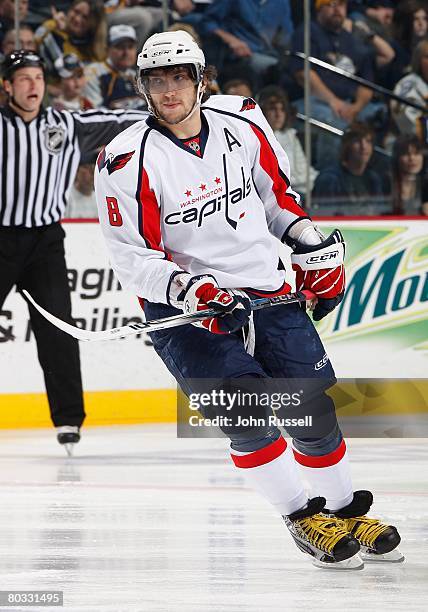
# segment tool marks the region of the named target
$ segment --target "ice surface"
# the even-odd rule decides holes
[[[406,556],[405,564],[367,565],[362,572],[330,572],[313,568],[309,558],[298,551],[281,520],[261,498],[245,487],[242,479],[228,459],[226,439],[178,440],[172,425],[84,428],[81,443],[76,447],[75,457],[69,460],[55,439],[55,430],[0,431],[0,590],[64,590],[64,608],[21,608],[25,610],[62,610],[69,612],[280,612],[355,610],[367,612],[382,610],[406,612],[428,610],[428,453],[426,439],[349,440],[355,488],[370,488],[375,494],[374,513],[397,526],[403,538],[401,549]]]

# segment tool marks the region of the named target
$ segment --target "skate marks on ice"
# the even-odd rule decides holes
[[[164,425],[85,429],[73,459],[66,459],[51,430],[0,432],[0,579],[3,589],[47,589],[64,591],[64,609],[68,612],[214,612],[299,612],[306,607],[328,612],[342,607],[348,610],[425,610],[428,593],[428,567],[425,559],[428,529],[427,450],[423,440],[350,440],[355,488],[367,487],[377,493],[373,513],[396,525],[404,538],[400,547],[406,558],[405,564],[372,564],[357,572],[330,572],[312,567],[310,558],[299,553],[280,518],[244,484],[228,461],[226,440],[176,440],[174,427]]]

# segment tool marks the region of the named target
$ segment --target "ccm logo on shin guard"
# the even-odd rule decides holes
[[[323,368],[327,363],[329,360],[329,358],[327,354],[325,354],[322,359],[315,364],[314,368],[315,370],[319,370]]]
[[[319,263],[328,261],[332,259],[334,259],[339,256],[339,252],[337,251],[332,251],[334,252],[329,252],[321,255],[317,255],[309,257],[306,261],[309,264]]]

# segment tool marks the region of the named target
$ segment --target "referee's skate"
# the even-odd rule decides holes
[[[57,434],[57,439],[60,445],[63,445],[69,457],[73,456],[74,447],[80,440],[80,428],[76,426],[62,426],[56,428]]]

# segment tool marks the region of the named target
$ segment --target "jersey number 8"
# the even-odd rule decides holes
[[[118,202],[116,198],[107,196],[106,199],[107,206],[110,225],[113,226],[118,227],[123,225],[122,215],[120,214]]]

